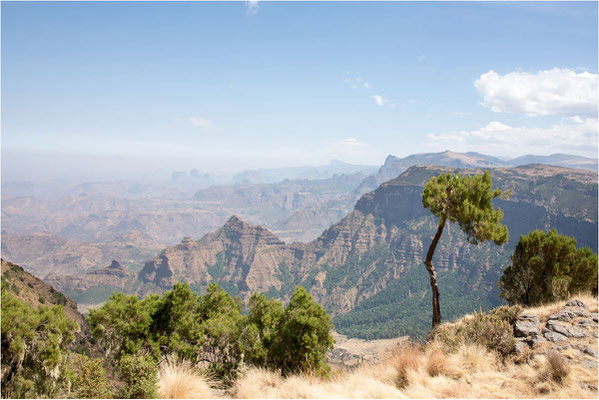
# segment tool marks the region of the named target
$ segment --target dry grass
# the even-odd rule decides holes
[[[236,398],[443,398],[597,398],[597,392],[580,388],[579,381],[597,385],[596,370],[588,370],[576,364],[570,365],[560,356],[537,356],[529,363],[524,364],[502,363],[494,353],[476,345],[463,345],[451,354],[442,354],[440,346],[434,344],[423,351],[411,346],[403,348],[383,363],[363,366],[354,370],[343,372],[328,380],[312,376],[298,375],[284,378],[275,372],[252,368],[237,381],[231,395]],[[432,367],[436,360],[441,367]],[[399,388],[398,381],[404,382]]]
[[[396,385],[400,388],[405,387],[409,381],[408,376],[410,372],[418,370],[422,362],[421,346],[419,344],[411,343],[407,343],[398,349],[391,362],[394,366],[397,373]]]
[[[201,399],[213,398],[214,394],[210,387],[210,381],[199,368],[192,366],[189,362],[177,361],[167,359],[160,364],[159,371],[158,394],[159,398],[168,399]]]
[[[384,361],[350,370],[337,370],[329,380],[309,375],[297,375],[283,378],[278,373],[262,369],[252,368],[236,381],[230,396],[237,398],[597,398],[597,391],[581,387],[580,382],[598,386],[597,369],[587,369],[573,360],[566,360],[564,356],[574,358],[576,351],[572,349],[563,351],[559,354],[550,352],[546,355],[530,354],[525,362],[516,363],[478,344],[459,344],[450,350],[438,342],[431,342],[424,346],[409,343],[401,345]],[[540,314],[546,319],[550,314],[558,311],[565,305],[565,301],[524,310]],[[578,295],[573,298],[582,300],[592,313],[597,311],[597,298],[590,295]],[[596,347],[597,339],[589,339],[591,346]]]

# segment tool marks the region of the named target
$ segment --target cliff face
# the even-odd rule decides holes
[[[169,289],[176,282],[183,279],[205,289],[212,280],[216,280],[234,285],[242,291],[266,291],[270,287],[280,287],[283,283],[275,276],[280,272],[278,267],[281,262],[294,262],[294,249],[280,240],[267,230],[259,226],[249,225],[233,215],[223,227],[195,242],[186,237],[181,244],[169,247],[147,263],[137,276],[142,283],[150,283],[162,289]]]

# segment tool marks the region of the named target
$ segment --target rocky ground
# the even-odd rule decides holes
[[[598,366],[598,315],[596,308],[591,309],[580,300],[570,300],[562,308],[528,310],[520,315],[515,327],[515,335],[517,339],[517,350],[522,358],[529,358],[535,355],[544,355],[554,352],[562,355],[569,365],[576,364],[588,369],[597,370]],[[593,386],[588,389],[597,390],[596,386],[581,382],[581,385]]]

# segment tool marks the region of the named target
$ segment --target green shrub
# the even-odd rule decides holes
[[[103,360],[99,358],[90,359],[88,356],[80,354],[71,354],[71,365],[72,383],[71,390],[74,398],[84,398],[88,399],[99,398],[111,398],[110,386],[106,379],[106,373],[103,364]]]
[[[332,323],[328,314],[321,305],[315,302],[310,294],[303,287],[298,286],[292,296],[290,302],[286,307],[274,351],[275,359],[283,374],[305,371],[311,371],[318,374],[327,375],[330,369],[326,362],[326,351],[333,347],[334,341],[331,334]]]
[[[119,375],[124,384],[120,397],[127,399],[143,399],[156,398],[157,385],[158,379],[158,370],[156,361],[149,355],[135,354],[137,355],[125,355],[120,358],[117,365]]]
[[[74,334],[77,324],[65,316],[64,308],[60,306],[47,307],[43,306],[36,310],[27,304],[19,300],[6,291],[2,290],[1,314],[2,378],[1,383],[2,397],[22,398],[43,397],[56,397],[61,395],[66,388],[67,381],[65,375],[67,360],[68,347],[74,339]]]
[[[483,312],[474,312],[472,317],[467,317],[454,324],[443,324],[434,328],[430,335],[430,339],[439,340],[450,349],[455,349],[462,344],[478,344],[483,346],[490,350],[495,351],[505,358],[515,353],[515,340],[513,332],[513,325],[519,313],[519,308],[513,307],[501,307],[487,314]]]
[[[27,285],[29,288],[33,288],[34,287],[33,283],[29,282],[28,281]]]
[[[521,237],[512,256],[512,264],[506,268],[500,279],[500,296],[504,298],[511,304],[520,304],[531,306],[563,299],[573,294],[589,290],[597,294],[598,264],[597,255],[587,248],[576,249],[577,240],[573,237],[568,237],[560,234],[554,229],[547,233],[537,230]]]

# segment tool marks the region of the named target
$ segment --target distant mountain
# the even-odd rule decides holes
[[[374,174],[365,179],[356,191],[356,197],[375,189],[381,184],[398,176],[410,167],[417,165],[433,165],[460,168],[493,168],[506,165],[501,159],[473,152],[465,153],[457,153],[449,151],[437,153],[423,153],[411,155],[401,159],[390,154],[386,159],[383,166]]]
[[[282,181],[288,179],[292,180],[296,179],[315,180],[328,179],[335,175],[361,173],[368,175],[376,170],[377,166],[359,165],[350,164],[337,160],[332,160],[328,165],[322,166],[309,166],[280,168],[251,170],[247,170],[234,175],[232,179],[234,183],[273,183]]]
[[[375,189],[381,184],[399,175],[411,166],[420,165],[432,165],[459,168],[481,168],[516,167],[534,163],[597,171],[598,160],[594,159],[571,155],[561,154],[555,154],[548,156],[527,155],[513,159],[507,159],[490,156],[474,152],[460,153],[446,151],[438,153],[423,153],[411,155],[401,159],[390,154],[386,159],[384,165],[374,174],[366,178],[356,191],[356,199],[363,194]]]
[[[525,165],[535,163],[581,169],[597,171],[598,167],[598,160],[596,159],[572,155],[558,153],[546,156],[527,155],[505,161],[506,165],[515,166]]]
[[[141,295],[165,292],[177,281],[184,280],[190,282],[194,290],[204,291],[210,282],[217,282],[230,292],[246,299],[253,291],[264,292],[273,297],[288,299],[295,285],[304,285],[335,317],[337,330],[344,334],[369,338],[423,333],[430,325],[430,300],[428,296],[428,277],[422,265],[424,254],[436,229],[436,220],[421,204],[422,187],[429,178],[443,171],[466,174],[481,173],[483,169],[460,169],[432,166],[410,167],[401,175],[360,198],[353,211],[328,229],[313,242],[286,244],[264,227],[248,224],[237,217],[231,217],[220,229],[195,241],[188,239],[177,245],[169,247],[144,265],[132,290]],[[597,173],[543,165],[529,165],[523,167],[490,169],[496,187],[514,192],[510,199],[494,201],[505,213],[504,222],[510,230],[510,242],[501,247],[486,243],[475,246],[467,243],[465,236],[456,226],[449,224],[440,242],[434,261],[438,269],[442,293],[442,313],[447,320],[481,307],[486,308],[499,304],[496,283],[511,254],[519,236],[532,230],[556,228],[560,233],[575,236],[580,246],[588,246],[597,252]]]
[[[49,273],[58,272],[62,274],[82,274],[103,264],[107,264],[113,259],[119,259],[130,265],[141,263],[156,252],[161,246],[139,232],[134,231],[117,236],[113,241],[100,243],[84,243],[67,240],[63,236],[47,232],[40,232],[22,235],[4,230],[2,234],[2,256],[13,260],[39,276],[43,277]]]

